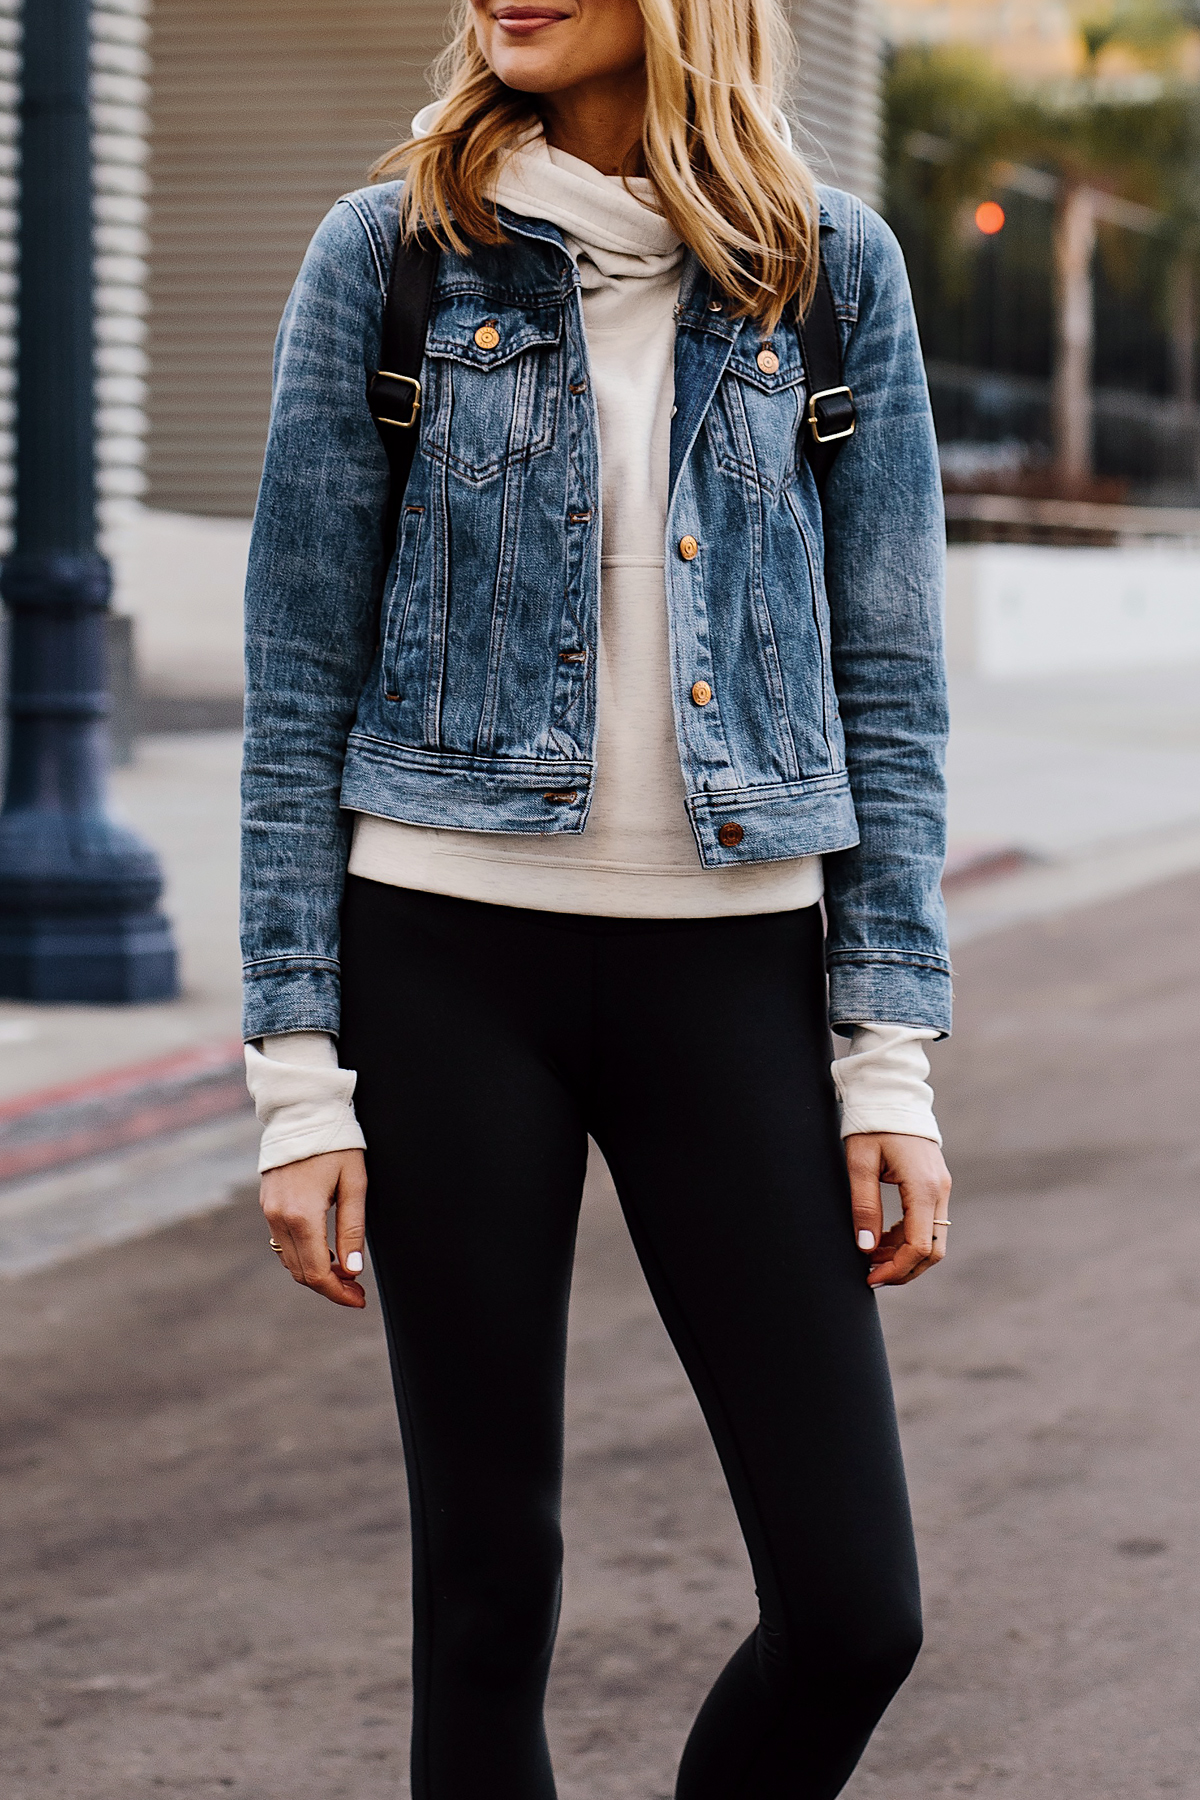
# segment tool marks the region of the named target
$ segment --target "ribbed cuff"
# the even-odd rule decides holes
[[[352,1149],[366,1149],[365,1138],[354,1114],[352,1099],[357,1079],[355,1071],[338,1068],[331,1038],[313,1033],[313,1043],[295,1047],[295,1054],[304,1056],[304,1061],[285,1061],[264,1053],[251,1043],[245,1046],[247,1084],[264,1129],[260,1147],[259,1172],[317,1155]],[[267,1049],[275,1048],[279,1041],[266,1040]]]
[[[923,1045],[938,1035],[932,1027],[908,1027],[885,1023],[861,1023],[854,1026],[849,1052],[832,1063],[832,1074],[842,1108],[841,1135],[894,1133],[924,1137],[941,1145],[942,1139],[933,1110],[933,1092],[927,1081],[929,1066]]]

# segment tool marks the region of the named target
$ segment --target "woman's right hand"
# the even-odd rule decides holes
[[[365,1203],[367,1180],[363,1151],[352,1149],[318,1155],[265,1171],[260,1181],[260,1204],[274,1240],[283,1247],[279,1256],[295,1280],[341,1305],[362,1309],[366,1304],[365,1290],[355,1276],[362,1271],[365,1240]],[[329,1248],[327,1236],[328,1207],[336,1207],[336,1259]]]

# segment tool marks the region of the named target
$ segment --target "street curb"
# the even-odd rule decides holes
[[[1022,847],[999,842],[974,844],[951,844],[947,854],[941,885],[944,894],[949,895],[976,884],[1023,872],[1036,864],[1038,859]]]
[[[0,1104],[0,1183],[11,1182],[250,1109],[241,1041],[227,1040],[32,1093]]]

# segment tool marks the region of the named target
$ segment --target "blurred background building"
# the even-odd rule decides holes
[[[413,114],[429,97],[428,69],[446,41],[451,0],[93,0],[101,487],[107,546],[117,568],[117,608],[136,620],[136,650],[151,724],[232,722],[240,683],[239,610],[246,521],[253,510],[269,406],[271,348],[281,310],[307,241],[333,199],[363,182],[378,155],[406,134]],[[795,0],[805,60],[798,112],[809,134],[804,146],[823,175],[878,201],[882,195],[880,41],[870,0]],[[0,0],[0,531],[6,526],[11,470],[15,111],[19,53],[19,0]]]
[[[884,0],[791,0],[803,58],[796,107],[817,172],[879,204],[900,236],[910,266],[949,492],[951,538],[1110,545],[1148,533],[1195,540],[1200,487],[1200,409],[1196,400],[1197,262],[1200,257],[1200,38],[1181,0]],[[120,612],[133,616],[147,722],[236,723],[241,573],[265,437],[273,333],[308,237],[334,197],[358,184],[428,96],[427,70],[446,40],[450,0],[94,0],[101,483]],[[19,52],[17,0],[0,0],[0,510],[6,505],[10,458],[14,111]],[[1123,503],[1159,509],[1120,519],[1077,509]]]
[[[428,98],[427,70],[446,41],[448,0],[153,0],[139,8],[147,24],[149,245],[146,503],[155,508],[228,516],[249,512],[257,484],[268,394],[270,346],[284,299],[312,229],[336,195],[362,183],[374,158],[407,133],[410,118]],[[805,108],[816,138],[843,179],[875,198],[879,180],[879,54],[869,6],[834,0],[803,0],[799,23],[811,50]]]
[[[1005,0],[887,0],[888,55],[885,82],[885,208],[904,245],[913,281],[949,487],[1067,498],[1195,506],[1200,497],[1200,410],[1196,406],[1197,256],[1200,249],[1200,40],[1194,11],[1180,0]]]
[[[283,302],[313,227],[339,193],[362,183],[374,158],[406,133],[413,113],[428,97],[427,70],[446,40],[448,0],[95,0],[96,114],[99,179],[105,492],[112,499],[140,498],[150,509],[223,518],[247,516],[254,504],[268,404],[270,348]],[[880,189],[879,43],[871,8],[861,0],[800,0],[796,21],[806,49],[802,111],[822,173],[877,200]],[[11,155],[16,0],[0,0],[8,81],[5,145]]]

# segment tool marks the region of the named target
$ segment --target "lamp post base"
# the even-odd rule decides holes
[[[57,919],[0,917],[0,997],[44,1003],[126,1004],[171,999],[178,993],[176,957],[169,921],[160,911],[118,915],[82,915]]]
[[[98,811],[65,813],[34,806],[0,812],[0,998],[56,1003],[123,1004],[173,999],[178,991],[176,958],[170,925],[160,906],[162,879],[154,853],[132,831]]]

